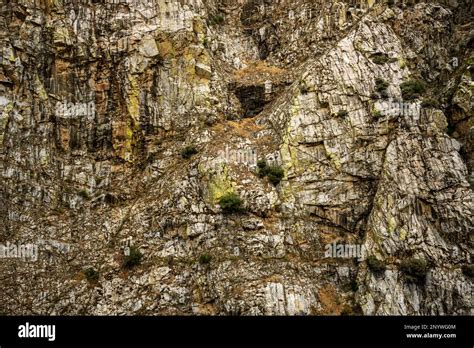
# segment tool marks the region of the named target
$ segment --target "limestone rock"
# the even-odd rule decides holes
[[[472,264],[473,230],[473,119],[471,2],[458,0],[399,5],[384,1],[262,0],[227,1],[165,0],[139,0],[127,3],[88,1],[11,1],[0,8],[0,248],[8,242],[38,246],[38,254],[0,260],[0,312],[9,314],[178,315],[327,315],[354,314],[383,315],[472,315],[472,279],[465,267]],[[328,255],[328,245],[360,246],[362,255]],[[415,259],[425,262],[422,276],[412,277],[403,265]],[[380,262],[378,271],[374,271],[373,256]]]

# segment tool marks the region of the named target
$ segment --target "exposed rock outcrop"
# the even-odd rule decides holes
[[[472,1],[444,1],[425,3],[378,1],[244,0],[240,1],[194,0],[72,1],[49,0],[45,1],[10,1],[2,5],[0,16],[0,178],[0,244],[37,245],[38,259],[0,257],[0,312],[10,314],[128,314],[269,315],[352,314],[387,315],[472,314],[472,258],[473,236],[473,104]],[[365,254],[354,257],[327,256],[327,247],[333,244],[361,246]],[[382,271],[371,268],[368,256],[376,257],[384,266]],[[420,269],[412,275],[406,263],[415,260]]]

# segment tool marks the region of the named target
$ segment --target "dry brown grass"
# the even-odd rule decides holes
[[[319,301],[321,302],[323,309],[321,314],[328,315],[340,315],[343,309],[343,304],[342,306],[338,293],[332,285],[329,285],[319,290],[318,295]]]
[[[249,118],[248,119],[244,119],[239,121],[229,121],[228,124],[231,128],[230,130],[231,134],[237,135],[243,138],[247,139],[252,137],[252,133],[259,131],[263,128],[257,125],[256,125],[254,120]]]
[[[255,81],[266,77],[273,77],[284,74],[286,70],[273,66],[267,65],[265,61],[256,61],[248,63],[248,67],[235,71],[234,76],[235,81],[241,81],[250,78]]]

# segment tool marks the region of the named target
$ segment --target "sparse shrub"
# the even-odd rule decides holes
[[[258,175],[262,178],[266,176],[272,184],[276,185],[280,183],[284,176],[284,169],[279,166],[268,166],[265,160],[259,160],[257,163],[258,171]]]
[[[372,255],[367,258],[366,262],[370,270],[374,273],[382,273],[386,271],[386,264],[382,261],[378,259],[374,256]]]
[[[268,169],[268,173],[267,176],[270,181],[273,185],[276,185],[280,183],[284,176],[284,169],[278,166],[273,166]]]
[[[384,90],[380,92],[380,97],[383,99],[387,99],[389,96],[387,90]]]
[[[349,291],[356,292],[357,292],[359,288],[359,284],[356,279],[352,279],[352,280],[345,284],[344,283],[343,290],[349,292]]]
[[[359,284],[356,280],[352,280],[354,281],[351,281],[350,286],[351,284],[351,289],[353,292],[357,292],[359,289]]]
[[[265,160],[259,160],[257,163],[258,171],[258,175],[261,177],[265,177],[268,173],[268,168],[269,168]]]
[[[204,253],[206,254],[202,254],[199,258],[199,263],[204,265],[205,264],[209,264],[212,260],[212,256],[210,254]]]
[[[235,193],[230,193],[225,195],[220,199],[219,203],[224,213],[229,213],[227,214],[233,213],[240,212],[243,210],[242,205],[243,203],[240,197]]]
[[[420,80],[408,80],[410,81],[403,82],[400,86],[402,93],[402,95],[403,99],[408,100],[413,100],[419,97],[424,92],[426,88],[424,82]]]
[[[412,258],[405,260],[401,263],[401,270],[405,275],[405,279],[410,282],[414,283],[419,282],[424,280],[428,272],[428,266],[426,261],[421,259]]]
[[[386,92],[387,88],[389,87],[389,83],[383,79],[379,78],[376,78],[375,81],[376,86],[375,87],[377,92],[381,94],[381,93]]]
[[[380,110],[376,110],[373,112],[373,116],[376,118],[380,118],[384,116],[383,115],[381,111]]]
[[[95,283],[98,281],[99,277],[99,273],[93,268],[88,268],[83,271],[83,272],[86,278],[89,283]]]
[[[193,145],[191,145],[186,147],[181,151],[181,155],[183,159],[189,159],[194,155],[198,153],[198,152],[197,148]]]
[[[78,194],[80,197],[86,200],[90,200],[91,198],[91,196],[88,190],[84,189],[80,191],[79,190]]]
[[[421,104],[421,107],[426,108],[438,108],[440,105],[440,103],[436,100],[432,98],[426,98],[425,100],[424,98]]]
[[[337,114],[337,116],[342,118],[343,117],[349,116],[348,115],[348,111],[344,110],[339,110]]]
[[[123,267],[130,269],[140,264],[143,256],[138,247],[132,246],[127,250],[129,251],[125,256],[123,263]]]
[[[379,53],[377,54],[373,54],[371,58],[374,63],[380,65],[388,63],[390,60],[388,55],[383,53]]]
[[[218,14],[217,15],[211,16],[208,23],[211,25],[222,25],[225,21],[224,15]]]
[[[329,108],[329,102],[325,101],[322,101],[320,104],[321,108]]]
[[[463,265],[461,269],[463,274],[466,276],[473,278],[474,278],[474,264],[465,264],[467,265]]]
[[[389,83],[383,79],[381,78],[376,78],[375,81],[375,88],[381,98],[385,99],[389,97],[387,90],[388,86],[389,88]]]

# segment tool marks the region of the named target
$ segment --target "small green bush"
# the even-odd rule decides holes
[[[235,193],[230,193],[225,195],[220,199],[219,203],[224,213],[229,213],[227,214],[233,213],[240,212],[243,210],[242,205],[243,203],[241,198]]]
[[[384,262],[378,259],[374,256],[372,255],[367,258],[366,262],[370,270],[374,273],[382,273],[386,271],[386,266]]]
[[[421,104],[421,107],[426,108],[439,108],[440,104],[438,101],[432,98],[427,98],[423,100]]]
[[[205,264],[209,264],[212,260],[212,256],[210,254],[204,253],[206,254],[202,254],[199,258],[199,263],[204,265]]]
[[[259,160],[257,163],[258,170],[258,174],[260,177],[264,177],[268,174],[268,170],[269,168],[265,160]]]
[[[98,281],[99,277],[99,273],[93,268],[88,268],[83,271],[83,272],[86,278],[89,283],[95,283]]]
[[[126,268],[130,269],[140,264],[142,259],[143,255],[137,247],[133,246],[129,247],[129,252],[127,256],[126,254],[123,262],[123,266]]]
[[[428,266],[426,261],[421,259],[411,258],[410,259],[404,260],[401,264],[401,270],[405,275],[405,279],[410,282],[417,283],[415,282],[420,282],[424,280],[428,272]]]
[[[374,63],[380,65],[388,63],[390,60],[388,55],[386,54],[380,53],[378,54],[373,54],[371,58]]]
[[[197,148],[193,145],[191,145],[186,147],[181,151],[181,155],[183,159],[189,159],[194,155],[198,153],[198,152]]]
[[[268,177],[269,181],[273,184],[275,185],[279,184],[284,177],[284,169],[279,166],[268,166],[265,160],[259,160],[257,163],[258,170],[257,172],[260,178],[261,177]]]
[[[389,86],[389,83],[383,79],[379,78],[376,78],[375,81],[376,86],[375,87],[377,92],[381,94],[386,91]]]
[[[400,86],[402,94],[403,99],[408,100],[413,100],[419,97],[425,91],[426,87],[423,81],[419,80],[408,80],[410,81],[403,82]]]
[[[381,111],[377,110],[376,109],[373,113],[373,115],[375,118],[379,118],[383,117],[383,115]]]
[[[268,173],[267,176],[270,181],[273,185],[275,185],[279,184],[284,177],[284,172],[283,168],[277,166],[273,166],[268,169]]]
[[[225,19],[223,15],[219,14],[212,16],[209,19],[209,24],[212,25],[222,25],[225,21]]]
[[[463,265],[461,269],[463,274],[469,277],[474,278],[474,264],[465,264],[467,265]]]
[[[337,114],[337,116],[342,118],[343,117],[349,116],[348,115],[348,111],[344,110],[339,110]]]
[[[90,200],[91,198],[91,196],[88,190],[84,189],[80,191],[79,190],[78,195],[81,197],[86,200]]]

